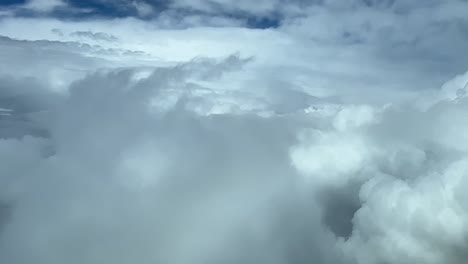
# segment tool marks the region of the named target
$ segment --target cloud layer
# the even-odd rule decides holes
[[[0,184],[0,263],[36,264],[161,263],[182,264],[229,263],[410,264],[463,264],[468,260],[468,202],[467,198],[468,146],[466,114],[468,110],[468,80],[466,20],[460,11],[467,5],[465,1],[429,1],[422,3],[402,1],[352,1],[308,1],[261,1],[255,5],[248,1],[86,1],[80,6],[73,1],[31,1],[4,6],[0,26]],[[125,9],[124,15],[60,17],[57,12],[98,13],[102,7]],[[277,25],[266,30],[245,22],[250,19],[273,19]]]

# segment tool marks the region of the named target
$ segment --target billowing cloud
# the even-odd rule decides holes
[[[165,263],[182,264],[228,263],[409,264],[467,263],[468,257],[468,202],[464,189],[468,187],[468,146],[466,114],[468,110],[468,76],[465,52],[467,22],[461,11],[467,4],[463,1],[429,1],[422,3],[399,1],[259,1],[153,1],[30,1],[1,7],[6,14],[0,21],[0,176],[0,263],[37,264]],[[273,19],[276,24],[268,29],[245,22],[250,19]],[[66,12],[87,13],[80,18]],[[103,15],[104,6],[111,12]]]

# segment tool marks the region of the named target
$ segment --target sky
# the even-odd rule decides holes
[[[468,52],[468,0],[261,0],[0,0],[0,263],[29,264],[128,264],[132,263],[205,264],[342,264],[465,264],[468,260],[468,133]]]

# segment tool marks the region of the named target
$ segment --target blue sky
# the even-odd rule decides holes
[[[142,19],[151,19],[157,17],[164,12],[172,11],[177,14],[186,15],[194,14],[210,16],[222,16],[244,20],[249,27],[258,28],[278,27],[286,14],[289,7],[300,8],[304,8],[312,6],[324,6],[343,10],[346,9],[358,9],[363,7],[404,14],[410,12],[415,9],[439,5],[441,1],[409,1],[387,0],[356,0],[334,1],[304,1],[300,0],[290,1],[279,0],[267,1],[262,1],[262,3],[269,2],[273,4],[264,10],[256,9],[249,9],[249,6],[242,3],[237,7],[230,1],[195,1],[177,0],[173,1],[169,0],[141,0],[137,1],[121,0],[117,1],[95,0],[63,0],[64,5],[52,8],[47,12],[46,16],[57,17],[63,19],[86,19],[92,17],[110,18],[115,17],[138,17]],[[21,6],[29,1],[23,0],[2,0],[0,6],[8,8],[17,8],[16,14],[20,16],[29,16],[46,15],[42,12],[34,12],[34,10],[26,10]],[[152,7],[151,14],[142,16],[138,12],[135,3]]]
[[[16,8],[16,16],[45,16],[54,17],[62,19],[75,19],[82,20],[92,18],[112,18],[135,17],[147,20],[157,18],[162,12],[172,11],[179,16],[195,15],[214,16],[212,15],[242,20],[247,27],[256,28],[267,28],[280,26],[281,18],[280,10],[273,10],[259,16],[249,13],[248,10],[225,10],[222,4],[209,4],[214,10],[201,10],[190,6],[172,7],[170,1],[138,1],[152,7],[152,14],[143,16],[139,14],[137,9],[132,3],[132,1],[116,1],[86,0],[82,1],[76,0],[71,0],[63,1],[66,5],[53,8],[45,14],[22,8],[26,1],[2,1],[0,5],[9,8]],[[88,10],[85,12],[81,11]]]

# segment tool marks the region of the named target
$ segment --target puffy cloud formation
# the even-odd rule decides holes
[[[468,260],[468,180],[468,92],[468,65],[465,51],[468,40],[466,18],[461,13],[466,1],[307,1],[186,1],[100,1],[84,1],[81,6],[73,1],[30,1],[3,6],[0,24],[0,224],[0,263],[37,264],[165,263],[178,264],[232,263],[405,264],[465,264]],[[67,12],[96,14],[96,8],[115,6],[122,10],[136,9],[138,13],[111,17],[59,17]],[[265,17],[277,20],[276,26],[268,29],[244,23],[253,17],[260,21]]]

